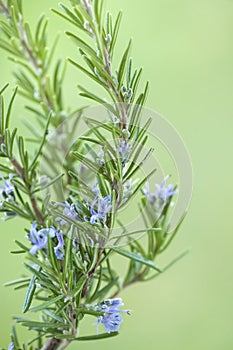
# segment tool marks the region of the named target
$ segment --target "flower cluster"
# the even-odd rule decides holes
[[[103,220],[108,212],[110,211],[112,207],[111,202],[111,196],[109,195],[103,198],[101,198],[97,195],[93,202],[92,203],[90,209],[90,215],[91,213],[90,222],[91,224],[95,224],[97,221],[98,220],[102,219]]]
[[[125,165],[128,160],[129,157],[132,149],[132,145],[128,143],[127,142],[124,138],[123,141],[122,139],[118,148],[118,151],[120,156],[122,160],[122,164]]]
[[[100,322],[101,323],[103,324],[107,332],[107,333],[116,332],[118,331],[123,320],[121,313],[125,313],[130,314],[130,310],[119,310],[119,306],[120,307],[124,305],[121,298],[115,298],[113,299],[107,299],[102,302],[95,307],[96,310],[104,313],[104,315],[103,316],[99,316],[98,319],[95,324],[98,326]]]
[[[166,185],[167,179],[168,181],[169,176],[166,176],[161,183],[162,184],[156,184],[156,189],[155,193],[150,193],[149,190],[149,185],[147,182],[146,187],[143,191],[144,194],[147,198],[156,211],[160,211],[169,203],[171,199],[178,191],[173,184],[170,184]]]
[[[74,203],[70,204],[70,203],[66,201],[67,202],[61,203],[62,202],[57,202],[54,204],[62,206],[64,208],[63,213],[67,218],[74,219],[74,220],[78,218],[78,215],[75,209],[75,207]],[[59,217],[55,220],[59,222],[61,226],[63,226],[67,224],[67,221],[64,219]]]
[[[34,222],[31,227],[29,235],[29,238],[33,246],[30,250],[31,255],[35,255],[39,250],[43,250],[47,248],[48,244],[48,236],[52,238],[56,238],[58,242],[57,246],[54,249],[55,254],[58,260],[62,260],[64,255],[63,253],[64,243],[63,235],[62,231],[57,231],[54,227],[46,228],[45,228],[38,230],[38,226],[36,222]]]

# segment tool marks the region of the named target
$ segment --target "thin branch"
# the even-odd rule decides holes
[[[58,349],[58,347],[62,344],[62,340],[60,339],[50,338],[50,340],[49,338],[41,349],[42,350],[54,350]]]
[[[38,206],[37,200],[35,196],[31,195],[30,197],[30,201],[37,220],[40,225],[44,226],[45,224],[44,218],[43,217]],[[13,157],[11,161],[11,162],[20,178],[21,178],[27,187],[28,187],[27,181],[26,181],[23,167],[19,164],[17,160]]]
[[[8,9],[4,4],[2,1],[3,0],[0,0],[0,11],[8,20],[11,16],[10,15],[10,13]]]

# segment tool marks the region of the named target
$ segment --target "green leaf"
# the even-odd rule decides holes
[[[41,311],[46,309],[52,305],[57,303],[59,301],[63,299],[64,299],[64,295],[60,295],[58,296],[53,298],[49,298],[49,301],[46,302],[38,306],[31,308],[30,311],[35,312]]]
[[[29,309],[33,299],[34,294],[36,289],[36,285],[35,282],[37,277],[36,275],[32,275],[34,276],[32,277],[29,285],[28,290],[26,294],[22,310],[23,313],[26,313]],[[41,269],[39,267],[38,271],[39,273]]]
[[[51,264],[53,268],[56,272],[59,270],[59,266],[58,261],[55,254],[53,241],[51,237],[49,235],[48,237],[48,257]]]
[[[79,85],[78,86],[79,90],[83,91],[78,95],[85,97],[94,101],[101,104],[107,108],[107,110],[114,114],[115,114],[115,110],[112,105],[108,103],[104,100],[96,95],[90,92],[90,91]]]
[[[68,295],[68,297],[70,297],[75,298],[81,291],[87,280],[87,276],[82,276],[78,281],[75,287]]]
[[[164,247],[163,247],[159,250],[159,254],[166,250],[170,245],[173,240],[178,232],[180,227],[184,220],[187,214],[187,212],[185,212],[182,217],[180,221],[175,229],[171,234],[171,236],[169,240],[167,242]]]
[[[46,184],[37,188],[32,192],[30,193],[33,194],[34,194],[40,191],[42,191],[51,186],[55,183],[59,181],[62,177],[64,177],[65,174],[61,174],[57,176],[50,181]]]
[[[98,317],[99,316],[104,316],[104,312],[101,312],[90,309],[84,308],[80,308],[77,310],[79,314],[80,313],[94,316]]]
[[[111,44],[110,49],[110,53],[112,57],[113,55],[113,53],[116,43],[119,31],[122,18],[122,12],[121,10],[118,14],[115,24],[113,32]]]
[[[54,335],[52,336],[56,339],[62,339],[73,340],[77,340],[74,335],[68,334],[60,334],[58,335]]]
[[[64,279],[65,281],[68,275],[69,275],[71,270],[72,270],[72,255],[73,237],[73,231],[74,229],[72,224],[70,231],[69,231],[67,236],[65,248],[65,252],[63,272]]]
[[[92,259],[91,264],[88,269],[88,272],[90,272],[95,268],[98,258],[99,248],[98,244],[94,246],[92,250]]]
[[[74,41],[78,46],[80,48],[86,52],[91,58],[96,60],[99,64],[103,64],[102,63],[98,58],[96,55],[96,52],[84,41],[80,38],[74,34],[70,32],[66,32],[66,35]]]
[[[25,213],[21,208],[17,206],[12,203],[5,201],[4,203],[4,207],[7,207],[5,208],[10,210],[9,211],[17,213],[18,215],[28,220],[31,220],[31,215],[28,215],[28,213]]]
[[[8,88],[9,84],[10,83],[6,83],[0,90],[0,95],[2,95],[4,91]]]
[[[127,63],[131,48],[132,44],[132,40],[131,39],[126,50],[122,58],[119,69],[118,77],[119,87],[121,88],[125,73],[125,70]]]
[[[187,250],[183,252],[180,254],[175,258],[167,265],[163,268],[163,272],[166,272],[168,270],[179,261],[185,257],[186,255],[190,253],[190,249],[187,249]],[[161,273],[157,273],[147,278],[144,278],[143,281],[149,281],[159,276],[160,274]]]
[[[14,326],[12,326],[11,329],[11,334],[12,342],[14,342],[14,346],[16,349],[20,348],[18,337]]]
[[[22,249],[26,252],[30,251],[29,250],[29,248],[27,247],[22,243],[17,240],[15,240],[15,243]]]
[[[48,129],[52,115],[52,113],[49,113],[49,114],[46,125],[45,124],[45,129],[43,137],[41,141],[41,143],[38,150],[37,151],[31,164],[29,170],[33,168],[34,165],[38,159],[41,154],[43,147],[46,141],[46,138],[48,133]]]
[[[29,328],[29,329],[45,331],[45,329],[47,333],[51,332],[51,330],[55,329],[57,330],[59,328],[66,329],[70,327],[68,324],[60,323],[45,322],[27,321],[18,321],[24,326]]]
[[[10,151],[9,149],[10,153],[10,157],[12,160],[13,154],[13,150],[15,138],[17,134],[17,128],[14,128],[11,135],[10,140]]]
[[[135,103],[134,102],[136,98],[136,94],[139,84],[141,78],[142,72],[143,71],[142,68],[139,70],[139,73],[136,69],[133,77],[130,83],[131,88],[133,92],[133,96],[131,100],[131,103]]]
[[[69,8],[62,4],[60,4],[60,6],[63,10],[73,21],[73,23],[77,26],[78,24],[81,28],[82,24],[80,21],[79,17],[76,16],[73,12],[69,10]]]
[[[117,332],[112,332],[110,333],[106,333],[100,334],[89,336],[80,337],[75,339],[75,340],[80,341],[88,341],[95,340],[93,341],[100,339],[112,338],[113,337],[119,335],[119,333]]]
[[[68,59],[68,63],[69,62],[84,73],[90,78],[99,84],[106,88],[107,88],[107,87],[106,83],[104,83],[95,75],[91,73],[82,66],[71,59]]]
[[[87,158],[83,155],[75,151],[71,153],[73,154],[72,155],[76,158],[83,164],[85,165],[90,169],[96,173],[97,173],[101,170],[99,166]]]
[[[57,283],[59,283],[59,281],[57,277],[54,273],[54,270],[49,266],[45,263],[30,254],[30,255],[28,258],[34,263],[42,268],[46,273],[46,275],[40,273],[39,274],[37,270],[30,265],[24,264],[27,269],[31,272],[35,274],[38,278],[38,280],[42,280],[46,282],[45,283],[52,280]]]
[[[42,25],[45,19],[45,15],[43,13],[39,18],[36,26],[35,35],[35,41],[38,46],[40,40],[40,38],[39,40]]]
[[[150,156],[154,150],[155,149],[151,148],[146,155],[142,161],[137,165],[136,166],[130,173],[125,174],[124,182],[128,180],[133,177],[133,175],[137,173],[138,170],[140,170],[144,163]],[[144,183],[146,178],[147,179],[158,169],[154,169],[145,179],[140,182],[140,185],[138,185],[137,190],[142,186],[142,182]],[[137,192],[136,190],[135,192]]]
[[[63,323],[63,319],[60,317],[56,315],[52,312],[49,310],[44,310],[44,313],[55,320],[61,323],[62,321]]]
[[[26,278],[23,278],[11,281],[5,283],[4,286],[9,287],[7,286],[11,286],[19,284],[26,282],[30,282],[31,280],[32,279],[28,277],[24,277]]]
[[[124,250],[120,248],[112,248],[113,251],[125,257],[135,261],[140,262],[140,263],[149,267],[161,273],[162,271],[159,267],[155,265],[153,261],[147,259],[138,254]]]
[[[110,240],[118,239],[124,237],[132,236],[140,233],[155,232],[161,231],[161,228],[144,228],[146,229],[142,229],[127,233],[123,233],[112,237],[110,237]]]
[[[8,167],[2,164],[0,164],[0,172],[4,172],[8,174],[12,173],[12,169],[11,169]]]
[[[78,24],[74,21],[69,17],[63,14],[57,10],[56,9],[52,9],[52,12],[56,13],[55,14],[68,21],[72,24],[76,26]]]
[[[111,289],[116,285],[117,285],[117,283],[119,279],[119,278],[117,275],[115,278],[110,281],[110,283],[109,283],[103,288],[96,293],[94,294],[96,295],[92,296],[91,301],[93,302],[95,300],[103,300]]]

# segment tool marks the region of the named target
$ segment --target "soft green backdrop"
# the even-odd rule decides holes
[[[196,350],[231,350],[233,346],[232,322],[233,318],[233,284],[232,261],[233,232],[232,209],[232,177],[233,87],[233,0],[148,0],[140,1],[108,0],[107,5],[114,13],[121,8],[125,11],[121,35],[122,44],[131,35],[134,39],[133,55],[137,64],[143,66],[145,79],[149,78],[152,85],[147,107],[155,109],[172,122],[182,135],[190,152],[194,168],[195,182],[192,204],[187,218],[172,248],[167,254],[167,260],[186,247],[192,247],[191,253],[171,270],[158,279],[147,284],[135,286],[123,293],[125,304],[135,311],[131,317],[126,317],[119,337],[97,343],[72,344],[72,348],[93,349],[143,349],[175,350],[179,349]],[[23,236],[24,222],[15,220],[7,224],[0,223],[0,264],[1,268],[0,281],[0,345],[6,347],[9,342],[9,332],[12,315],[20,313],[23,295],[2,286],[5,281],[17,277],[22,270],[22,262],[18,257],[12,256],[8,253],[14,246],[13,240]],[[45,0],[35,1],[25,0],[25,10],[32,24],[41,12],[46,12],[55,22],[51,23],[52,36],[56,31],[65,29],[65,24],[56,20],[54,15],[49,13],[49,7],[58,5],[56,0]],[[77,82],[84,79],[79,73],[69,68],[68,79],[66,84],[68,101],[74,105],[79,103],[75,88]],[[5,58],[5,53],[0,52],[0,86],[7,81],[14,82],[11,75],[12,67]],[[75,50],[63,37],[60,55],[67,55],[69,49],[74,56]],[[23,115],[23,109],[19,107],[18,115]]]

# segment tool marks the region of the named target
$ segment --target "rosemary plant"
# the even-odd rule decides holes
[[[16,241],[19,249],[13,253],[24,254],[27,276],[6,284],[27,289],[21,312],[28,317],[15,317],[16,322],[32,331],[31,339],[21,344],[12,326],[10,350],[35,349],[52,350],[60,347],[64,349],[73,341],[97,340],[117,336],[122,321],[131,311],[122,309],[123,303],[119,295],[123,289],[137,282],[145,282],[158,276],[182,256],[177,258],[165,268],[159,267],[155,261],[160,254],[165,252],[178,231],[179,225],[170,233],[170,218],[173,199],[178,191],[177,186],[167,184],[168,176],[157,183],[154,191],[149,189],[149,180],[154,176],[156,168],[143,175],[142,168],[152,155],[153,148],[147,146],[152,118],[144,120],[143,112],[148,92],[148,82],[143,91],[139,91],[142,69],[134,69],[131,57],[131,39],[117,66],[114,57],[122,15],[121,11],[114,20],[110,12],[105,12],[102,0],[70,0],[68,4],[60,4],[60,10],[53,9],[54,13],[73,26],[66,34],[78,49],[79,56],[62,61],[55,58],[56,39],[50,46],[47,42],[48,19],[41,15],[33,32],[23,15],[22,0],[0,0],[1,26],[0,48],[10,55],[10,59],[17,67],[14,73],[17,85],[8,104],[4,100],[8,83],[0,91],[0,173],[0,209],[4,220],[21,218],[25,219],[25,228],[28,244]],[[102,106],[92,110],[76,107],[72,109],[64,105],[62,89],[67,62],[85,75],[87,80],[97,84],[100,88],[91,90],[79,85],[79,95]],[[12,125],[13,105],[18,93],[27,101],[26,108],[35,119],[36,126],[25,121],[31,133],[31,139],[26,141]],[[130,230],[124,219],[124,211],[137,203],[140,226]],[[93,335],[82,335],[82,321],[84,317],[93,318],[96,326],[103,330],[99,333],[93,330]],[[127,265],[124,277],[113,265],[113,255],[123,257]],[[134,221],[136,215],[131,209],[129,221]],[[87,127],[84,131],[82,123]]]

